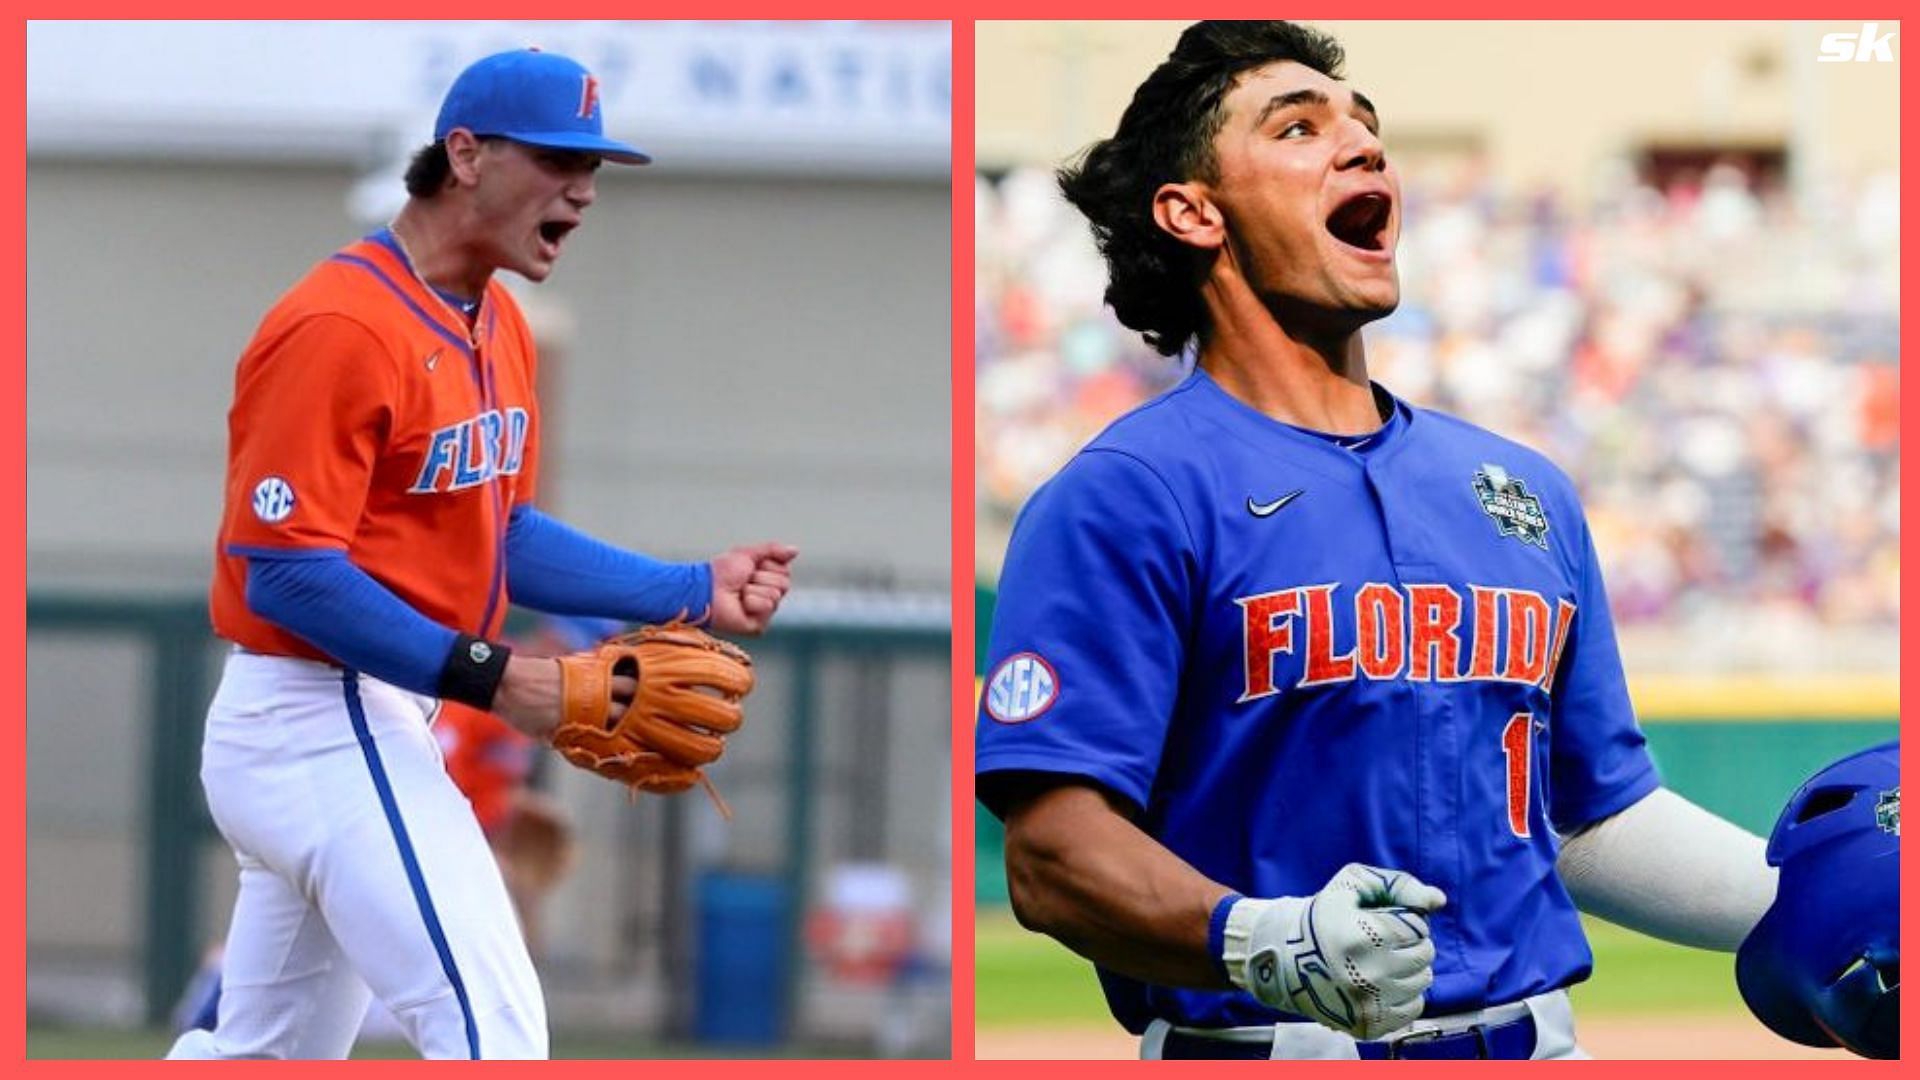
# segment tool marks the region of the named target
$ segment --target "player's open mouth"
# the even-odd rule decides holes
[[[541,223],[537,231],[543,244],[552,253],[557,253],[565,237],[577,226],[577,222],[558,220],[549,220]]]
[[[1386,254],[1386,235],[1392,212],[1392,199],[1382,192],[1363,192],[1347,199],[1338,206],[1326,221],[1327,230],[1343,244],[1368,252]]]

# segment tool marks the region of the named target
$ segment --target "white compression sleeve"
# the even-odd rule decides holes
[[[1662,787],[1620,812],[1596,823],[1565,840],[1555,868],[1580,909],[1590,914],[1680,945],[1733,952],[1773,902],[1778,871],[1765,862],[1765,841]]]

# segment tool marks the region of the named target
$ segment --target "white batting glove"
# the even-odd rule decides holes
[[[1345,866],[1315,896],[1239,900],[1228,910],[1221,958],[1234,984],[1271,1007],[1306,1017],[1360,1039],[1374,1039],[1402,1028],[1423,1012],[1425,990],[1432,984],[1435,950],[1424,915],[1445,905],[1445,893],[1402,872],[1355,864]]]

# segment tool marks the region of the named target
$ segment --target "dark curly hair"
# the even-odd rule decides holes
[[[1345,52],[1333,38],[1314,29],[1283,21],[1204,21],[1185,29],[1169,57],[1138,87],[1113,136],[1095,144],[1056,174],[1061,191],[1089,220],[1097,244],[1110,269],[1105,298],[1123,324],[1141,333],[1146,341],[1163,355],[1175,355],[1203,328],[1204,311],[1190,267],[1191,251],[1155,224],[1153,194],[1165,183],[1215,179],[1214,139],[1225,120],[1222,102],[1241,73],[1279,61],[1296,61],[1331,78],[1340,78]]]

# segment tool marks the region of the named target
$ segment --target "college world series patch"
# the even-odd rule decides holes
[[[1502,536],[1516,537],[1524,542],[1546,549],[1549,525],[1539,499],[1528,491],[1523,481],[1510,475],[1500,466],[1485,463],[1473,476],[1472,485],[1483,509],[1494,522]]]
[[[987,680],[984,693],[985,710],[993,720],[1007,724],[1022,723],[1038,718],[1058,699],[1059,683],[1054,669],[1039,654],[1023,652],[1009,657],[997,666]]]

